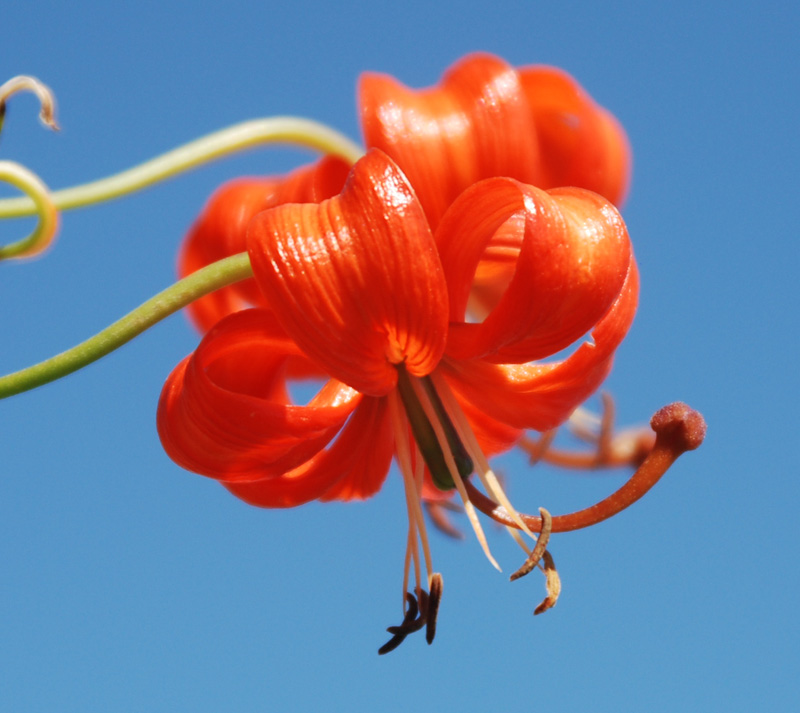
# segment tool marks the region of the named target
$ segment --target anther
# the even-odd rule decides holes
[[[542,529],[535,546],[523,565],[517,571],[510,575],[510,581],[514,581],[526,575],[534,569],[539,563],[546,551],[552,529],[552,517],[549,512],[543,508],[539,508],[542,521]]]
[[[562,532],[580,529],[593,525],[611,517],[631,505],[647,493],[658,481],[680,455],[687,451],[696,449],[703,441],[706,431],[706,424],[701,414],[683,403],[677,402],[661,408],[651,419],[651,427],[655,432],[655,443],[652,450],[627,482],[613,494],[591,507],[565,515],[554,516],[552,520],[552,532]],[[469,481],[464,481],[469,498],[476,508],[503,525],[519,527],[507,511],[473,486]],[[540,532],[543,524],[542,518],[520,514],[521,519],[533,532]]]
[[[380,656],[395,650],[405,639],[409,635],[427,626],[426,639],[430,645],[435,635],[436,620],[442,589],[442,579],[440,574],[434,573],[431,578],[431,591],[430,595],[424,590],[417,588],[418,599],[410,592],[405,593],[408,607],[401,625],[388,627],[386,631],[394,636],[377,651]]]
[[[426,640],[429,645],[432,644],[435,637],[438,612],[443,589],[443,580],[440,573],[434,573],[431,578],[430,589],[426,615]]]
[[[543,601],[534,609],[534,615],[540,614],[555,606],[561,591],[561,582],[552,555],[547,551],[543,552],[544,569],[546,580],[546,589],[547,595]]]

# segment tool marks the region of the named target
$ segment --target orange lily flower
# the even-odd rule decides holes
[[[593,190],[619,206],[626,192],[630,173],[630,153],[625,133],[613,116],[594,102],[570,75],[550,67],[514,68],[493,55],[475,54],[465,57],[446,72],[439,87],[412,91],[389,76],[370,73],[361,76],[359,92],[363,132],[367,147],[379,147],[395,161],[413,185],[433,230],[455,198],[472,184],[488,177],[505,176],[546,189],[570,185]],[[348,169],[342,160],[329,157],[281,178],[242,178],[224,185],[213,195],[186,238],[178,261],[181,278],[212,262],[245,250],[245,228],[256,213],[283,203],[321,201],[340,192]],[[189,307],[190,318],[203,333],[222,317],[246,306],[266,306],[252,281],[245,281],[203,298]],[[476,292],[473,308],[483,311],[481,295]],[[492,276],[491,270],[483,275],[484,282]]]
[[[472,470],[514,528],[548,530],[548,521],[530,524],[513,509],[487,463],[486,455],[510,448],[525,429],[547,430],[561,424],[601,383],[636,311],[638,275],[625,225],[612,205],[597,194],[574,188],[545,191],[509,178],[492,178],[475,184],[454,201],[434,234],[411,184],[391,158],[374,148],[355,164],[340,195],[317,203],[282,205],[260,213],[249,224],[247,243],[256,282],[269,309],[255,308],[228,315],[207,333],[196,350],[179,364],[165,383],[158,409],[158,429],[166,452],[182,467],[216,479],[239,498],[260,507],[291,507],[313,500],[365,499],[379,490],[395,457],[404,481],[409,522],[404,591],[413,565],[416,597],[409,593],[403,622],[381,653],[395,647],[407,634],[426,625],[429,643],[433,638],[442,578],[433,569],[420,505],[424,490],[458,491],[483,548],[492,561],[473,506]],[[329,378],[307,405],[292,404],[287,388],[287,362],[300,356]],[[479,323],[467,322],[466,309],[476,281],[486,274],[498,275],[488,315]],[[555,594],[552,559],[541,546],[530,555],[544,558],[551,607]],[[591,337],[564,360],[535,364],[583,338],[590,330]]]
[[[367,146],[380,148],[394,159],[412,183],[434,229],[452,201],[466,188],[481,179],[504,175],[546,189],[563,186],[574,186],[596,191],[618,206],[625,197],[630,176],[630,151],[625,132],[613,116],[599,105],[567,73],[551,67],[535,66],[517,69],[491,54],[480,53],[467,56],[448,69],[439,85],[423,90],[411,90],[390,76],[368,73],[361,76],[359,93],[363,131]]]

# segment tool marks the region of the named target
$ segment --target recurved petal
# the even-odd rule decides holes
[[[449,291],[451,321],[447,353],[453,359],[483,358],[498,363],[520,363],[548,357],[568,346],[587,333],[608,310],[620,293],[633,256],[626,228],[616,209],[599,195],[580,189],[568,188],[545,191],[509,179],[497,178],[484,180],[465,191],[448,210],[436,234]],[[469,297],[481,299],[488,285],[494,292],[488,297],[490,310],[481,323],[466,323],[465,315]]]
[[[629,185],[631,170],[631,151],[625,131],[612,114],[597,104],[571,76],[559,69],[542,66],[520,68],[519,76],[532,111],[533,121],[539,140],[543,179],[541,187],[570,186],[582,187],[599,193],[618,206],[624,201]]]
[[[331,375],[367,395],[382,396],[395,386],[397,375],[394,365],[403,362],[410,373],[423,376],[434,369],[444,351],[447,329],[447,292],[435,243],[418,200],[399,168],[383,153],[373,149],[355,164],[342,194],[320,204],[282,206],[260,214],[250,223],[248,246],[256,280],[283,327],[304,353]]]
[[[385,400],[365,397],[355,410],[335,441],[330,447],[320,451],[300,466],[279,476],[255,482],[239,483],[225,483],[225,487],[236,496],[252,505],[271,508],[292,507],[317,499],[328,500],[366,499],[379,490],[385,479],[391,462],[393,445]]]
[[[380,148],[395,160],[414,186],[431,224],[435,228],[449,204],[467,187],[478,180],[493,176],[510,176],[526,182],[538,184],[541,178],[536,135],[522,86],[515,69],[500,59],[488,54],[472,54],[459,61],[447,71],[438,86],[420,90],[410,89],[387,75],[369,73],[362,75],[359,86],[362,126],[367,146]]]
[[[608,312],[591,332],[591,340],[580,345],[572,355],[561,361],[545,364],[498,365],[480,361],[458,362],[446,358],[442,365],[445,375],[461,399],[470,403],[489,418],[502,422],[514,428],[544,431],[558,426],[571,414],[573,410],[598,388],[610,370],[615,351],[627,332],[635,315],[638,298],[639,278],[635,261],[631,260],[630,267],[620,294]]]
[[[184,240],[178,259],[178,274],[183,277],[216,261],[246,251],[246,229],[251,218],[259,212],[284,203],[303,202],[319,202],[340,192],[349,170],[347,163],[340,158],[329,156],[284,176],[239,178],[223,185],[213,194]],[[187,308],[190,318],[201,332],[206,332],[224,316],[249,306],[266,306],[262,296],[253,280],[246,280],[216,291],[194,302]]]
[[[311,458],[335,436],[361,399],[360,394],[337,381],[330,380],[306,406],[291,405],[286,388],[286,360],[299,352],[268,311],[253,309],[229,315],[207,334],[195,352],[179,364],[165,383],[158,408],[158,430],[165,450],[174,461],[186,469],[227,482],[249,481],[272,477],[297,467]]]

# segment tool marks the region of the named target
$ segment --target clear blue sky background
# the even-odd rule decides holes
[[[183,315],[176,315],[112,356],[64,380],[0,404],[0,711],[369,711],[526,709],[576,711],[790,711],[798,706],[798,417],[798,122],[800,87],[796,49],[800,15],[791,2],[525,2],[329,3],[59,2],[12,2],[3,7],[0,80],[21,73],[36,74],[57,92],[63,132],[55,136],[37,126],[35,100],[26,94],[12,100],[0,154],[31,166],[54,188],[103,177],[213,130],[248,118],[288,113],[317,118],[358,138],[354,88],[359,71],[380,69],[416,86],[432,85],[448,65],[470,50],[489,50],[516,64],[547,63],[564,67],[625,124],[635,152],[634,186],[624,211],[644,277],[639,314],[607,386],[617,398],[621,423],[643,422],[664,403],[682,398],[706,414],[710,433],[701,451],[685,456],[651,494],[624,514],[592,530],[558,536],[552,546],[565,586],[557,609],[535,620],[530,613],[543,594],[542,578],[507,583],[520,555],[499,531],[491,539],[507,575],[494,572],[471,537],[459,543],[434,534],[434,560],[446,583],[438,636],[431,648],[417,635],[388,657],[375,655],[398,616],[406,522],[399,479],[391,475],[380,495],[367,503],[269,511],[248,508],[214,483],[180,470],[163,453],[153,425],[157,398],[166,374],[198,341]],[[43,260],[0,266],[0,372],[21,368],[85,339],[173,281],[176,245],[216,185],[239,174],[279,173],[309,158],[302,152],[269,149],[230,159],[119,202],[64,215],[59,242]],[[619,486],[626,474],[573,475],[500,458],[515,503],[561,512],[585,506]],[[11,241],[29,223],[0,224],[0,240]]]

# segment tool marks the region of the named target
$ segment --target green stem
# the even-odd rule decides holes
[[[210,134],[125,171],[93,182],[56,191],[50,195],[58,210],[73,209],[121,197],[198,166],[233,153],[266,144],[280,142],[303,146],[342,157],[353,164],[363,153],[363,149],[342,134],[318,122],[294,117],[274,117],[244,122]],[[37,208],[31,199],[23,197],[0,200],[0,218],[22,217],[34,214]]]
[[[252,276],[252,271],[247,253],[241,253],[219,261],[199,270],[159,293],[119,320],[89,339],[70,349],[40,363],[0,378],[0,399],[24,392],[58,379],[82,368],[120,347],[158,322],[199,298],[215,290]]]

